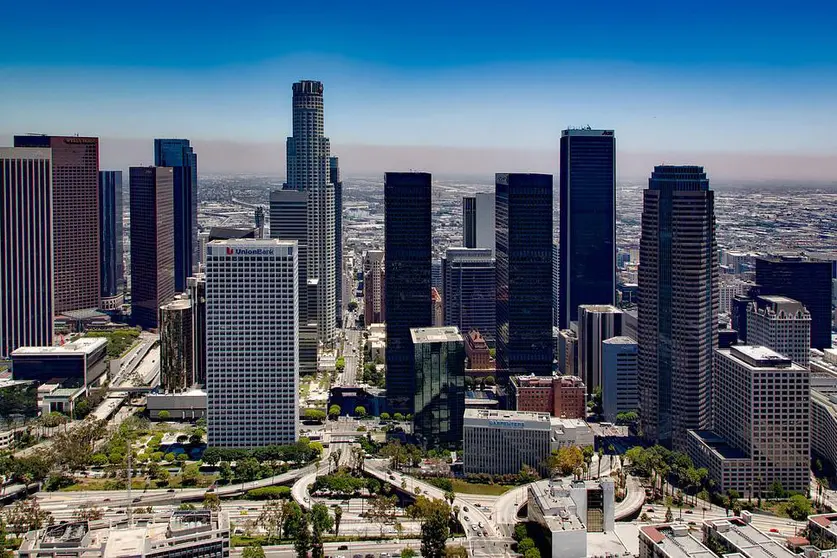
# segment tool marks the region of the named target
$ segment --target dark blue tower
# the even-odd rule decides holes
[[[192,274],[198,259],[197,192],[198,183],[197,174],[197,157],[188,139],[154,139],[155,166],[172,167],[174,180],[174,224],[175,268],[175,290],[183,293],[186,289],[186,278]]]
[[[563,329],[569,328],[569,322],[578,320],[578,306],[585,304],[599,304],[612,305],[615,301],[615,276],[616,272],[615,247],[616,144],[613,130],[569,129],[563,131],[560,142],[560,190],[559,313],[558,326]]]
[[[103,303],[118,296],[124,280],[123,253],[123,228],[122,224],[123,210],[122,183],[122,171],[99,171],[99,213],[100,235],[100,290]]]
[[[427,173],[408,173],[388,172],[385,176],[385,259],[386,325],[387,342],[386,361],[387,405],[391,412],[412,413],[415,390],[414,356],[410,328],[432,327],[431,271],[431,175]]]
[[[552,329],[552,238],[553,176],[546,174],[498,174],[495,181],[496,238],[496,335],[497,373],[504,375],[530,374],[548,375],[552,373],[553,350]],[[388,290],[387,295],[388,321],[390,298]]]

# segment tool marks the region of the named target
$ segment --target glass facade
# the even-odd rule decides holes
[[[831,262],[815,260],[799,257],[771,257],[756,259],[756,280],[761,295],[781,295],[801,302],[811,314],[811,347],[819,349],[831,348],[831,322],[832,270]]]
[[[130,172],[130,206],[131,218],[130,239],[132,300],[131,305],[132,318],[135,324],[148,329],[158,327],[158,307],[174,298],[175,291],[175,256],[173,228],[173,169],[160,167],[131,167]]]
[[[463,417],[465,406],[464,375],[465,352],[463,340],[456,327],[441,327],[443,328],[411,329],[414,351],[415,391],[413,405],[415,411],[414,420],[414,433],[425,447],[460,446],[462,442]]]
[[[496,335],[497,373],[505,375],[519,375],[523,374],[550,375],[552,371],[553,352],[551,296],[552,282],[552,174],[496,174]]]
[[[487,341],[493,345],[496,336],[495,267],[492,251],[488,249],[449,248],[442,260],[442,299],[444,310],[444,325],[458,327],[460,332],[467,333],[472,330],[478,330]]]
[[[190,276],[197,264],[199,247],[197,239],[198,230],[197,217],[198,196],[197,157],[188,139],[154,139],[155,167],[173,167],[174,254],[175,258],[175,290],[183,293],[186,289],[186,278]]]
[[[99,171],[99,207],[101,272],[100,285],[102,299],[118,296],[120,286],[124,280],[123,257],[123,232],[122,219],[123,215],[122,180],[122,171]]]
[[[462,197],[463,223],[463,246],[467,248],[476,248],[476,197],[470,196]]]
[[[413,401],[415,390],[415,377],[413,367],[413,352],[410,328],[431,327],[433,322],[431,291],[431,175],[427,173],[406,173],[388,172],[385,176],[385,274],[387,347],[386,354],[386,375],[387,405],[391,412],[413,413]]]
[[[558,328],[567,329],[570,322],[578,320],[578,306],[585,304],[615,304],[615,226],[616,144],[613,130],[564,130],[560,142],[560,244],[559,319]]]

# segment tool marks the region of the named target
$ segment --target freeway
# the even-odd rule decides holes
[[[358,372],[362,364],[363,353],[362,340],[362,332],[354,329],[344,329],[345,340],[343,347],[343,355],[345,362],[345,368],[337,380],[337,385],[356,385],[358,382]]]
[[[416,539],[406,539],[398,542],[366,542],[324,543],[324,554],[330,556],[343,556],[350,558],[356,555],[379,557],[381,553],[388,553],[392,556],[398,556],[403,549],[409,547],[416,551],[416,556],[420,556],[420,541]],[[292,545],[281,545],[277,546],[263,546],[266,558],[296,558],[297,554]],[[243,549],[238,547],[230,550],[230,556],[240,556]]]
[[[626,486],[627,492],[624,499],[616,504],[615,509],[614,516],[617,521],[624,519],[633,515],[640,511],[645,501],[645,491],[638,480],[629,474],[626,479]]]
[[[420,494],[432,498],[445,500],[445,492],[434,486],[398,472],[389,473],[379,467],[386,467],[386,463],[380,465],[380,460],[374,465],[371,460],[365,460],[364,465],[364,471],[382,481],[390,484],[403,491],[400,483],[405,482],[406,490],[413,494],[418,490]],[[494,539],[498,537],[497,529],[487,515],[480,508],[470,507],[468,513],[470,520],[469,524],[482,524],[481,531],[486,537]],[[469,503],[457,494],[452,506],[458,506],[462,512]],[[465,527],[467,539],[476,538],[478,532],[467,525]]]

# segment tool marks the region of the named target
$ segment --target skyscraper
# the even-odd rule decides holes
[[[194,353],[193,348],[193,309],[191,301],[187,298],[179,296],[174,300],[165,304],[160,307],[160,384],[163,390],[170,392],[184,391],[190,388],[195,382],[193,362]]]
[[[559,327],[563,329],[577,319],[579,304],[614,304],[616,263],[615,227],[616,143],[613,130],[569,129],[563,131],[560,142],[560,259]]]
[[[640,415],[643,430],[648,438],[681,450],[685,447],[687,429],[706,429],[711,422],[711,387],[713,350],[717,343],[718,303],[718,254],[715,232],[714,195],[702,166],[656,166],[644,194],[640,246],[638,323]]]
[[[431,327],[433,322],[431,291],[431,178],[429,173],[411,173],[387,172],[385,176],[384,192],[385,197],[385,274],[387,347],[386,354],[386,375],[387,405],[391,412],[413,413],[413,402],[416,387],[413,366],[413,350],[410,329]]]
[[[831,347],[831,327],[832,265],[830,261],[813,259],[797,256],[772,256],[756,258],[756,282],[759,286],[761,295],[780,295],[799,301],[811,313],[811,348],[822,349]]]
[[[53,184],[52,153],[49,148],[0,148],[0,359],[7,359],[16,348],[24,346],[50,346],[53,340],[54,300],[53,259]]]
[[[493,193],[478,193],[473,196],[463,197],[463,246],[467,248],[486,248],[491,250],[493,255],[495,248],[495,197]]]
[[[462,202],[463,242],[464,248],[476,248],[476,197],[472,196],[463,196]]]
[[[636,411],[638,404],[637,377],[638,363],[638,347],[636,341],[629,337],[616,336],[602,342],[602,406],[604,419],[609,422],[615,422],[617,414],[632,411]]]
[[[14,136],[14,147],[52,148],[52,185],[53,197],[52,212],[53,234],[53,263],[55,314],[74,310],[98,308],[100,293],[99,217],[98,196],[99,145],[96,137],[74,137],[35,135]]]
[[[498,174],[496,178],[496,266],[497,373],[507,375],[519,375],[523,374],[550,375],[552,371],[553,351],[551,297],[552,279],[552,175],[540,174]]]
[[[309,192],[293,190],[277,190],[270,193],[270,239],[293,240],[297,242],[298,276],[299,338],[299,370],[301,375],[312,375],[316,373],[317,359],[317,323],[318,311],[316,300],[316,293],[309,293],[308,257],[308,207],[310,196]],[[309,298],[309,294],[315,295]]]
[[[413,405],[415,411],[414,420],[414,433],[426,447],[455,446],[461,444],[465,401],[464,375],[465,357],[463,338],[456,327],[435,327],[431,328],[410,328],[414,355],[413,360],[416,386]]]
[[[578,374],[584,381],[588,389],[588,394],[592,395],[597,387],[602,387],[602,373],[603,363],[602,344],[605,340],[622,335],[623,312],[611,305],[580,305],[578,313],[578,340],[579,356],[578,361],[579,367]]]
[[[496,304],[495,283],[496,279],[495,264],[491,250],[483,248],[448,248],[442,262],[442,301],[444,312],[444,326],[458,326],[459,331],[469,332],[476,329],[488,340],[493,343],[496,336]]]
[[[385,297],[385,279],[384,252],[380,250],[369,250],[364,253],[364,322],[368,328],[369,324],[386,322]]]
[[[192,307],[191,315],[192,319],[192,360],[194,383],[203,386],[206,382],[206,278],[204,273],[199,273],[187,279],[187,291]]]
[[[329,157],[330,180],[334,187],[335,211],[335,300],[336,322],[337,327],[342,327],[344,301],[342,292],[343,288],[343,275],[342,271],[343,263],[343,249],[342,216],[343,207],[342,202],[342,180],[339,167],[339,162],[338,157]],[[348,304],[347,300],[344,304]]]
[[[207,407],[208,441],[211,446],[246,448],[293,443],[297,441],[299,374],[298,363],[298,279],[296,241],[273,240],[216,240],[208,245],[206,276],[207,324]]]
[[[156,328],[158,324],[158,308],[173,298],[176,292],[175,287],[174,220],[173,169],[166,167],[131,167],[129,171],[130,203],[131,222],[130,228],[131,282],[131,310],[133,322],[144,328]]]
[[[782,296],[768,295],[755,297],[754,301],[747,307],[747,343],[766,347],[808,369],[810,357],[810,341],[811,315],[800,302]]]
[[[100,307],[104,310],[115,310],[121,307],[124,299],[120,287],[124,280],[123,249],[123,224],[122,171],[99,171],[99,215],[100,237],[100,278],[101,302]]]
[[[552,248],[552,264],[553,268],[552,279],[552,298],[553,320],[553,327],[559,327],[559,308],[560,286],[560,261],[559,246],[557,243],[553,243]]]
[[[186,290],[186,279],[195,271],[199,257],[197,214],[198,198],[197,157],[188,139],[154,139],[155,165],[159,167],[171,167],[173,178],[173,217],[175,272],[175,288],[178,293]]]
[[[323,111],[323,84],[318,81],[304,80],[293,84],[292,108],[293,112],[293,135],[287,139],[287,189],[303,191],[309,193],[308,220],[308,278],[317,281],[318,334],[320,341],[329,342],[334,338],[337,319],[335,315],[336,301],[336,260],[337,248],[335,242],[335,188],[330,177],[330,140],[324,136]]]

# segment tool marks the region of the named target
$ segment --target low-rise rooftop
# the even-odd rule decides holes
[[[692,535],[687,525],[669,525],[653,525],[640,527],[640,539],[648,541],[656,547],[660,554],[668,558],[718,558],[715,554],[699,540]]]
[[[410,328],[413,344],[422,343],[458,342],[463,342],[463,338],[460,333],[458,327],[454,326],[446,326],[442,327],[420,328]]]
[[[79,356],[92,353],[97,350],[107,345],[107,339],[103,337],[81,337],[71,342],[56,346],[28,346],[20,347],[12,352],[12,357],[35,355],[68,355]]]
[[[767,535],[747,522],[744,518],[733,517],[728,519],[708,520],[704,522],[714,535],[722,539],[736,552],[747,558],[796,558],[797,555],[772,539]]]

